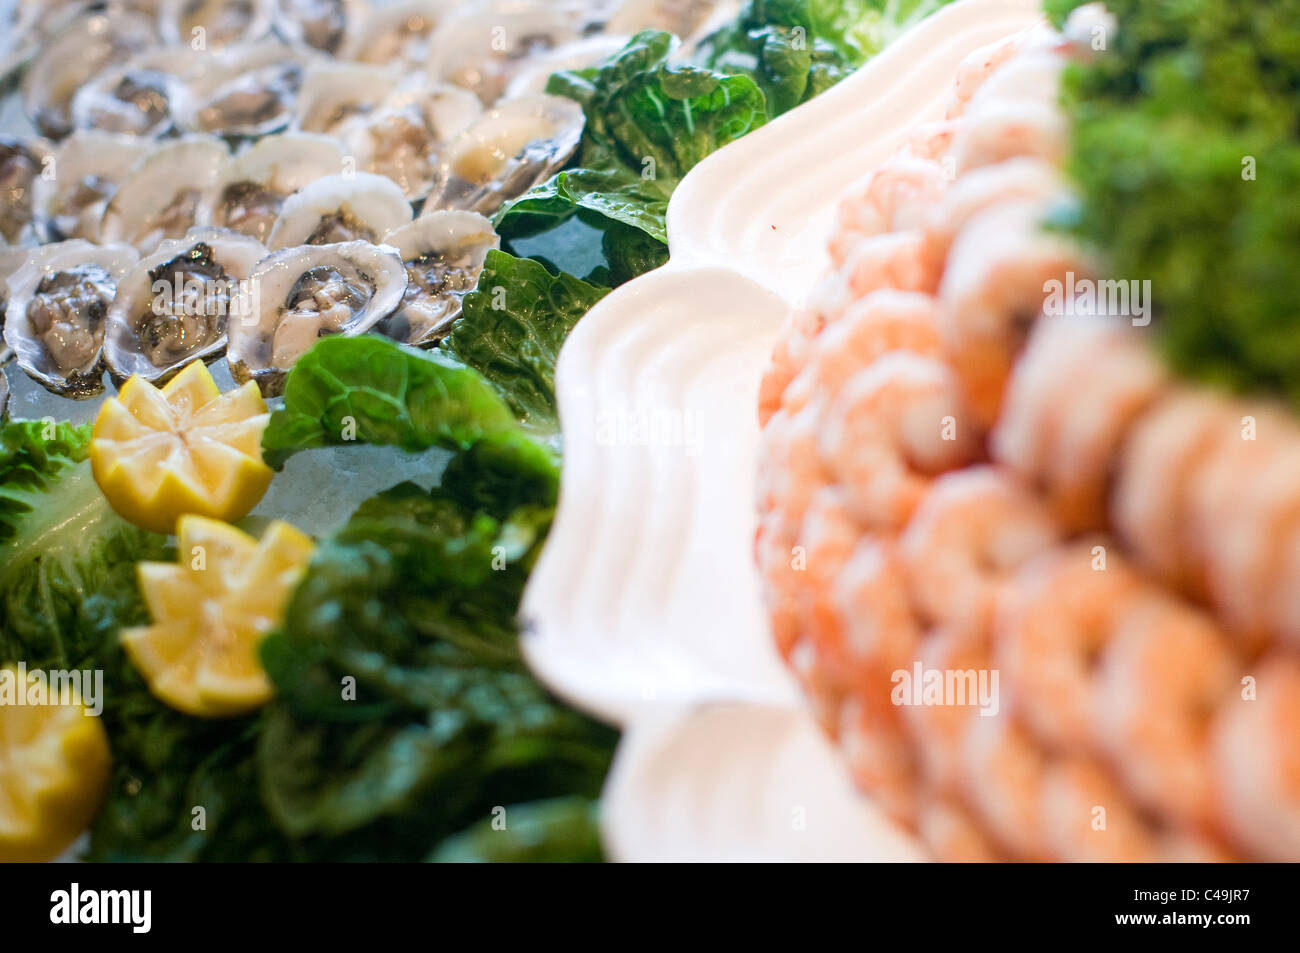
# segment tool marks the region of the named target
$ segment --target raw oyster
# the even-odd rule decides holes
[[[463,295],[475,288],[488,251],[499,247],[500,241],[489,220],[474,212],[451,210],[433,212],[385,236],[384,244],[397,248],[407,272],[408,282],[400,307],[377,328],[384,334],[404,343],[420,346],[432,345],[447,333],[451,324],[460,316]]]
[[[219,51],[238,42],[259,40],[269,32],[271,20],[268,0],[161,0],[158,13],[158,27],[163,40],[169,45],[189,47],[192,51]]]
[[[125,245],[93,245],[80,239],[44,247],[35,252],[9,280],[10,293],[3,336],[23,371],[53,393],[80,399],[102,393],[102,352],[107,314],[115,294],[118,280],[136,260],[136,251]]]
[[[689,47],[702,37],[738,14],[740,5],[739,0],[623,0],[609,16],[603,26],[604,31],[629,35],[648,29],[666,31],[682,39],[684,46]]]
[[[285,127],[293,116],[297,98],[311,54],[269,39],[259,43],[229,48],[211,57],[191,86],[192,102],[185,120],[186,127],[194,131],[233,137],[258,137]]]
[[[267,250],[259,241],[225,229],[196,228],[180,239],[167,241],[154,253],[142,259],[119,280],[117,293],[107,316],[104,357],[112,378],[120,384],[136,373],[156,384],[168,380],[194,359],[215,360],[225,349],[227,328],[241,283],[246,281]]]
[[[72,123],[76,129],[95,129],[138,136],[162,136],[172,129],[177,116],[184,111],[187,92],[183,79],[171,71],[178,55],[171,49],[156,49],[136,57],[124,64],[107,69],[76,93],[71,104]]]
[[[455,5],[455,0],[401,0],[373,9],[365,21],[350,29],[341,51],[342,57],[362,63],[392,65],[404,72],[423,67],[428,62],[430,40],[437,27],[449,16]]]
[[[34,223],[38,237],[46,243],[78,238],[96,241],[105,206],[136,164],[150,153],[152,146],[147,140],[95,130],[76,131],[64,141],[53,155],[52,175],[37,177],[33,185]]]
[[[328,176],[317,180],[286,199],[270,234],[268,245],[273,251],[299,245],[320,245],[362,240],[372,242],[412,219],[412,210],[400,187],[385,177],[363,172],[351,172]]]
[[[212,137],[194,136],[170,142],[137,165],[106,206],[99,228],[99,240],[109,242],[122,241],[134,245],[141,254],[150,254],[166,239],[182,237],[192,226],[208,224],[202,217],[210,204],[210,198],[229,159],[229,152],[221,141]]]
[[[239,382],[256,380],[264,396],[281,394],[286,373],[321,337],[337,334],[352,336],[368,332],[399,305],[406,289],[407,273],[399,256],[393,249],[360,241],[333,244],[296,246],[275,252],[260,262],[241,294],[239,317],[230,322],[227,355],[232,376]]]
[[[408,199],[414,200],[426,195],[436,177],[438,152],[471,124],[483,112],[478,99],[467,90],[447,85],[432,89],[419,81],[395,91],[377,108],[352,124],[342,139],[362,169],[388,177],[398,184]]]
[[[313,64],[306,72],[295,106],[294,124],[299,130],[333,135],[343,140],[398,87],[398,74],[391,68],[366,64],[322,62]]]
[[[328,137],[305,133],[284,133],[270,136],[259,141],[228,163],[209,199],[210,207],[204,218],[213,226],[229,228],[263,242],[268,240],[272,227],[287,197],[317,179],[339,172],[344,166],[344,152],[336,141]]]
[[[273,0],[273,22],[277,33],[289,43],[305,46],[330,54],[337,54],[342,47],[349,33],[360,25],[367,12],[363,0]]]
[[[507,101],[485,113],[449,145],[442,155],[435,182],[424,209],[462,208],[490,215],[508,200],[522,194],[563,166],[578,146],[586,120],[580,105],[568,99],[545,94]]]
[[[471,90],[488,106],[501,98],[514,74],[525,64],[528,58],[571,42],[578,37],[574,18],[559,4],[498,0],[491,3],[475,5],[446,19],[434,33],[430,45],[428,68],[430,79],[435,83],[450,83]]]
[[[563,71],[581,69],[602,61],[623,49],[631,38],[623,35],[598,35],[581,39],[533,57],[515,73],[507,88],[505,96],[507,100],[543,93],[551,74]]]
[[[0,235],[6,242],[17,243],[29,235],[33,219],[35,186],[46,168],[47,154],[45,144],[37,140],[28,141],[15,137],[1,136],[0,141]]]
[[[44,48],[28,70],[23,83],[23,101],[26,112],[41,133],[52,138],[61,138],[72,131],[71,104],[74,94],[94,76],[110,64],[124,61],[148,48],[156,39],[153,20],[141,14],[88,7],[84,14],[65,24]]]
[[[9,295],[8,279],[24,265],[33,252],[29,248],[11,247],[0,245],[0,364],[7,362],[13,353],[3,339],[3,330]]]

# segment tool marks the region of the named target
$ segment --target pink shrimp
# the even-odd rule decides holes
[[[1221,819],[1230,837],[1244,849],[1266,860],[1300,862],[1300,728],[1300,663],[1292,655],[1269,656],[1253,672],[1256,698],[1235,694],[1219,708],[1211,737],[1212,762],[1219,793]]]
[[[904,726],[914,743],[923,775],[936,790],[954,792],[960,788],[964,739],[973,719],[984,717],[972,705],[945,704],[941,705],[908,705],[900,709]],[[964,672],[979,672],[992,670],[987,639],[948,629],[937,629],[928,633],[914,653],[925,671]]]
[[[983,638],[992,625],[998,589],[1006,578],[1029,559],[1054,545],[1060,534],[1037,499],[1011,477],[991,467],[980,466],[943,475],[934,481],[899,541],[907,572],[909,591],[924,621]]]
[[[1046,860],[1047,850],[1042,834],[1043,787],[1047,763],[1044,754],[1004,708],[994,717],[971,717],[968,731],[963,735],[962,762],[963,789],[967,801],[995,841],[1008,851],[1026,860]]]
[[[965,121],[959,118],[919,124],[908,133],[905,149],[906,153],[917,158],[933,160],[943,165],[943,161],[948,154],[954,137]]]
[[[901,733],[895,713],[887,700],[871,695],[850,698],[842,707],[839,738],[854,782],[875,801],[895,821],[914,828],[917,812],[917,777],[911,751]]]
[[[993,639],[993,658],[1011,690],[1010,703],[1032,731],[1048,745],[1062,749],[1078,749],[1090,743],[1093,711],[1093,671],[1097,658],[1142,595],[1151,591],[1114,553],[1097,556],[1092,540],[1051,549],[1022,567],[1007,584],[999,604]]]
[[[760,473],[758,489],[758,506],[760,513],[778,509],[793,527],[802,523],[805,510],[814,492],[829,482],[829,476],[821,464],[817,449],[817,418],[811,408],[793,415],[780,411],[772,417],[760,437],[760,453],[769,462]]]
[[[1070,243],[1044,234],[1039,226],[1044,209],[1033,201],[1009,201],[993,206],[972,218],[954,241],[939,291],[940,330],[979,426],[988,427],[996,420],[1008,375],[1025,336],[1043,308],[1048,281],[1064,281],[1067,271],[1087,272],[1077,249]]]
[[[1100,530],[1106,527],[1108,483],[1130,424],[1161,394],[1169,379],[1164,367],[1132,330],[1107,318],[1045,317],[1038,322],[1011,377],[991,446],[994,458],[1046,488],[1052,512],[1068,531]]]
[[[1043,775],[1041,813],[1045,846],[1053,859],[1066,862],[1147,862],[1157,859],[1159,846],[1156,834],[1132,802],[1102,767],[1092,760],[1077,755],[1050,763]]]
[[[1118,459],[1111,502],[1111,520],[1122,541],[1138,563],[1168,583],[1199,600],[1206,595],[1201,560],[1194,558],[1188,522],[1189,496],[1194,475],[1223,441],[1239,437],[1240,418],[1223,398],[1196,390],[1182,389],[1165,396],[1135,421]]]
[[[841,673],[844,684],[849,685],[858,693],[888,694],[893,671],[910,665],[916,654],[920,631],[906,595],[905,579],[896,546],[893,542],[868,535],[861,538],[835,580],[830,595],[830,605],[838,620],[835,628],[823,627],[821,633],[836,635],[835,641],[823,643],[820,648],[834,670]]]
[[[1001,859],[997,850],[965,808],[953,799],[930,797],[921,802],[918,820],[918,832],[928,851],[937,861],[953,863],[986,863]]]
[[[825,467],[848,490],[850,505],[870,528],[896,529],[906,522],[934,475],[971,462],[979,449],[948,366],[930,358],[899,352],[887,355],[852,377],[824,415],[818,447]]]
[[[844,490],[831,486],[817,490],[812,496],[796,541],[797,547],[792,562],[800,576],[796,596],[800,634],[810,639],[818,655],[819,665],[839,689],[849,687],[848,668],[837,656],[837,649],[846,643],[845,622],[833,597],[833,588],[862,535],[862,529],[846,504]]]
[[[891,159],[878,168],[862,185],[841,202],[838,214],[838,227],[830,245],[831,258],[837,267],[845,263],[859,238],[919,227],[948,186],[948,180],[939,164],[932,160],[902,155]]]
[[[972,107],[966,114],[967,122],[955,138],[952,147],[955,170],[958,176],[977,168],[1019,157],[1033,157],[1057,166],[1063,163],[1068,146],[1068,128],[1065,116],[1056,104],[998,100],[991,100]]]
[[[755,533],[754,556],[765,583],[764,596],[773,630],[773,637],[782,656],[788,658],[799,636],[797,596],[799,580],[795,567],[795,536],[783,512],[774,509],[762,515]]]
[[[759,414],[760,424],[765,425],[780,406],[785,389],[802,368],[807,359],[811,343],[821,331],[825,323],[821,314],[813,308],[801,308],[791,312],[780,328],[769,364],[760,382],[759,399]]]
[[[1235,686],[1234,662],[1219,631],[1205,614],[1165,596],[1147,598],[1124,614],[1111,642],[1103,650],[1097,672],[1093,702],[1094,736],[1116,766],[1122,779],[1141,802],[1182,824],[1205,829],[1211,821],[1213,794],[1206,739],[1211,715]]]
[[[974,94],[990,75],[1010,59],[1022,47],[1023,37],[1018,34],[976,49],[965,57],[958,65],[955,84],[945,111],[945,118],[950,119],[961,116]]]
[[[905,291],[917,291],[933,294],[937,289],[944,262],[930,257],[923,235],[918,229],[880,234],[858,240],[847,254],[844,267],[849,289],[855,298],[860,298],[876,290],[890,288]]]
[[[786,395],[785,406],[794,413],[816,394],[831,398],[838,394],[855,373],[868,367],[889,352],[904,351],[927,356],[939,356],[942,348],[936,325],[937,308],[932,297],[915,292],[881,290],[869,294],[851,307],[838,322],[829,326],[814,342],[804,373],[809,375],[809,386]]]

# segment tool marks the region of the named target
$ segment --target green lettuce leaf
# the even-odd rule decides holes
[[[598,824],[598,803],[583,797],[565,797],[509,806],[443,842],[428,860],[438,863],[508,863],[600,862],[604,859]]]

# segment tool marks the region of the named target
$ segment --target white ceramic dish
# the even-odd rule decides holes
[[[780,322],[827,268],[826,244],[835,207],[849,186],[890,155],[913,124],[936,117],[961,59],[972,50],[1029,26],[1040,16],[1036,4],[1017,0],[961,0],[922,22],[836,88],[711,156],[688,175],[674,194],[668,213],[670,263],[612,292],[585,317],[567,341],[557,366],[557,390],[565,443],[565,464],[559,513],[524,598],[525,652],[534,669],[559,695],[626,728],[605,793],[603,830],[610,854],[616,860],[913,860],[919,848],[854,792],[839,759],[819,731],[773,648],[753,559],[757,384]]]

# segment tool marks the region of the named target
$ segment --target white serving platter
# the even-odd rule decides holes
[[[828,266],[826,246],[835,207],[848,188],[894,152],[911,127],[937,116],[963,56],[1038,21],[1038,5],[1024,0],[960,0],[917,25],[840,85],[704,160],[680,183],[667,211],[671,262],[609,294],[580,322],[561,351],[556,390],[566,447],[558,518],[523,599],[524,651],[534,670],[559,696],[626,729],[604,796],[603,829],[610,856],[623,861],[916,860],[920,848],[855,792],[840,761],[820,732],[773,647],[753,560],[758,382],[782,318],[806,295]]]

